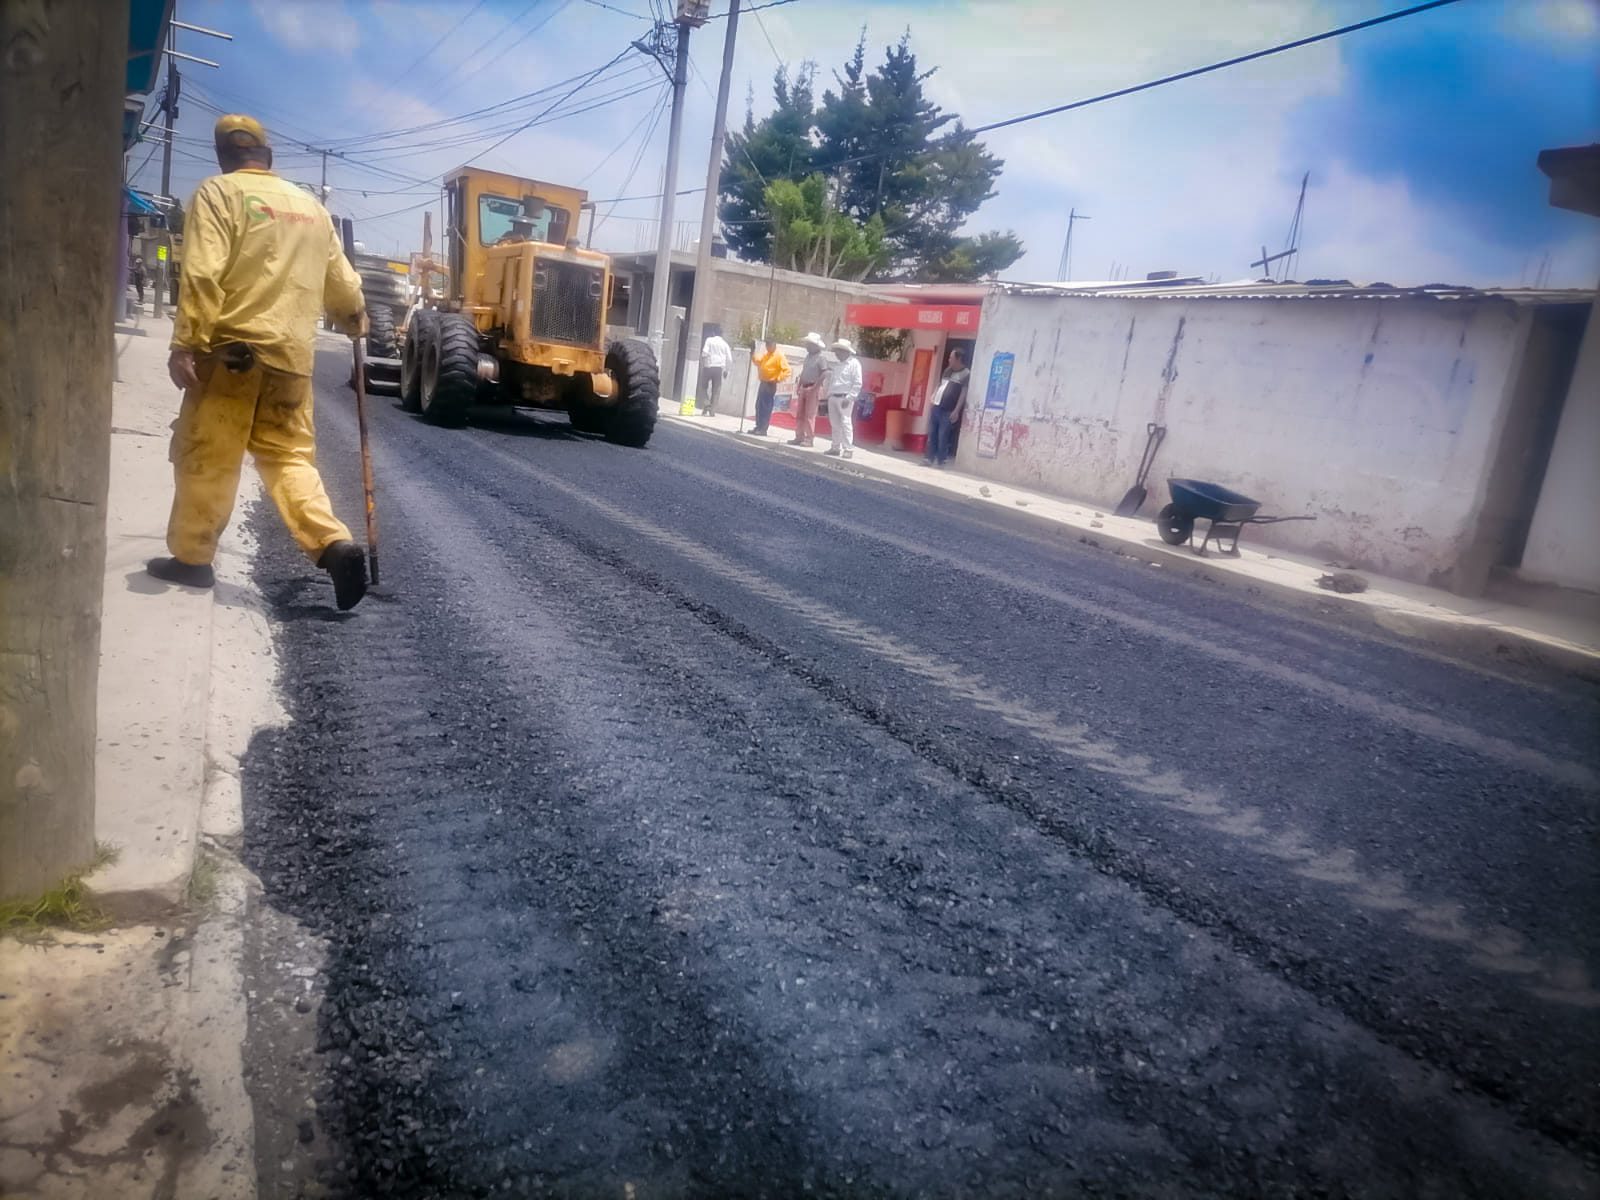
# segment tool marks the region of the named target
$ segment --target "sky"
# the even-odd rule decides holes
[[[1549,207],[1548,182],[1534,163],[1540,149],[1600,142],[1600,0],[1467,0],[1242,66],[984,135],[1006,166],[969,228],[1013,230],[1028,248],[1007,279],[1057,279],[1069,211],[1085,214],[1072,235],[1072,279],[1136,278],[1156,269],[1225,280],[1256,276],[1252,260],[1284,249],[1302,177],[1310,173],[1295,277],[1416,284],[1595,286],[1600,277],[1600,220]],[[420,249],[422,217],[442,173],[465,162],[586,188],[593,199],[647,197],[599,206],[594,245],[615,252],[652,248],[666,146],[666,80],[659,65],[629,45],[650,31],[649,0],[177,0],[178,19],[232,33],[231,43],[180,31],[178,50],[219,62],[218,69],[183,62],[172,191],[185,196],[213,167],[208,136],[216,109],[254,113],[272,132],[279,173],[316,185],[325,159],[304,146],[328,147],[329,208],[355,218],[358,238],[382,253]],[[1101,93],[1408,7],[1414,0],[772,0],[747,0],[737,33],[729,124],[770,109],[773,72],[812,59],[827,86],[865,29],[869,66],[908,30],[933,99],[974,126]],[[717,18],[693,34],[678,188],[703,187],[726,25]],[[463,125],[371,139],[559,86]],[[676,198],[675,240],[686,249],[698,234],[702,195]],[[159,188],[160,148],[134,148],[135,186]],[[553,117],[514,131],[558,101]]]

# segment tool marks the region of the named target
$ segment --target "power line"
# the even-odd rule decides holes
[[[787,63],[779,53],[765,25],[764,21],[760,16],[760,7],[747,10],[755,17],[757,25],[773,54],[780,68],[787,69]]]
[[[1320,42],[1455,3],[1460,0],[1430,0],[1412,7],[1204,66],[1084,99],[1016,116],[974,128],[970,132],[975,135],[1058,114],[1198,76]],[[844,162],[858,161],[883,155],[872,155]]]
[[[576,183],[580,187],[596,174],[625,146],[630,143],[641,127],[653,117],[657,117],[659,113],[661,96],[665,93],[667,85],[659,83],[656,97],[652,104],[648,106],[634,127],[628,131],[597,165],[588,172]]]
[[[412,70],[436,50],[468,20],[473,16],[483,7],[487,0],[478,0],[477,4],[453,24],[431,45],[425,50],[419,54],[403,69],[395,73],[395,78],[406,78]]]
[[[487,149],[476,154],[471,161],[475,161],[494,151],[569,98],[590,81],[620,61],[631,51],[632,47],[628,46],[621,50],[608,62],[597,68],[543,112],[523,125],[509,133]]]
[[[431,132],[452,125],[465,123],[473,118],[506,111],[523,104],[529,104],[583,77],[585,73],[580,73],[517,96],[454,116],[415,125],[341,139],[332,139],[326,144],[346,149],[355,149],[357,145],[389,140],[412,134]]]
[[[639,14],[619,7],[613,4],[607,3],[603,0],[586,0],[587,3],[595,7],[611,11],[638,20],[649,21],[651,18],[643,14]]]

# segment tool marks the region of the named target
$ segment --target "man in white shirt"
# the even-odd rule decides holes
[[[713,331],[703,344],[700,359],[698,390],[698,405],[702,415],[711,415],[719,398],[723,379],[732,357],[731,346],[713,326]]]
[[[855,405],[862,388],[862,369],[854,347],[847,339],[839,338],[830,347],[837,361],[829,367],[826,379],[831,433],[831,446],[824,454],[848,459],[853,456],[853,414]]]

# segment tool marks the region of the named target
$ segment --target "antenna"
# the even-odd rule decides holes
[[[1086,215],[1077,213],[1074,207],[1069,213],[1069,219],[1067,232],[1058,270],[1058,280],[1063,282],[1070,279],[1070,270],[1071,262],[1070,255],[1073,227],[1078,220],[1084,220],[1093,219]]]
[[[1303,176],[1295,209],[1284,250],[1276,254],[1268,254],[1265,244],[1261,249],[1261,258],[1251,262],[1252,267],[1261,267],[1266,280],[1273,280],[1272,263],[1284,260],[1283,280],[1291,278],[1298,257],[1303,231],[1303,217],[1306,193],[1309,179],[1309,170]]]

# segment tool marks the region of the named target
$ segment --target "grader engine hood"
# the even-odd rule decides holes
[[[539,253],[535,251],[532,267],[532,302],[526,336],[534,342],[560,342],[593,349],[602,348],[605,298],[605,269],[602,263]]]

